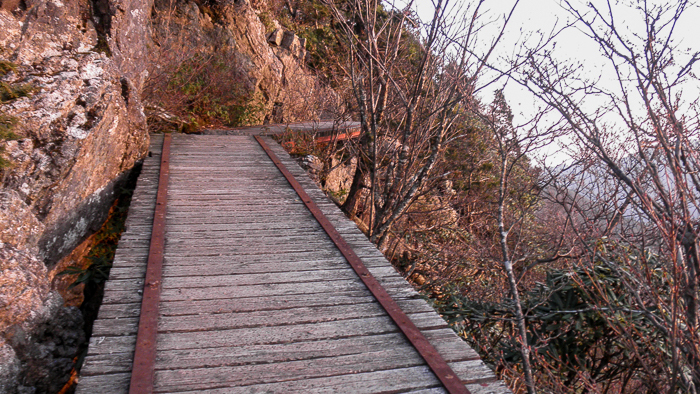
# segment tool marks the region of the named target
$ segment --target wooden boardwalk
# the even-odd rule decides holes
[[[352,269],[312,215],[255,140],[251,136],[174,135],[172,145],[166,221],[166,236],[161,297],[160,301],[153,392],[270,393],[384,393],[388,392],[445,393],[438,379]],[[154,209],[162,135],[152,137],[151,157],[146,159],[127,220],[127,229],[120,242],[78,385],[78,393],[128,393]],[[267,142],[373,274],[458,375],[472,394],[509,393],[477,356],[418,295],[356,227],[324,195],[278,144],[267,138]]]

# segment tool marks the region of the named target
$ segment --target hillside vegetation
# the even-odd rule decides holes
[[[599,45],[603,60],[610,65],[608,78],[620,78],[612,88],[586,76],[586,65],[561,63],[556,56],[557,34],[539,36],[517,48],[506,62],[493,56],[512,14],[499,17],[486,13],[486,2],[459,3],[436,0],[433,20],[421,21],[410,9],[370,0],[279,1],[269,10],[283,25],[308,38],[312,66],[343,96],[346,116],[361,122],[361,137],[341,143],[316,144],[312,138],[287,134],[281,139],[292,153],[320,157],[318,180],[408,279],[428,295],[450,323],[517,392],[637,393],[691,393],[700,389],[700,342],[698,322],[700,264],[698,212],[698,101],[684,91],[697,89],[698,48],[683,49],[673,42],[675,25],[691,5],[683,0],[655,6],[641,1],[601,8],[560,3],[572,20],[571,25]],[[502,87],[509,83],[526,87],[541,104],[542,111],[517,126]],[[568,163],[552,168],[537,160],[543,149],[567,137]],[[616,26],[618,14],[640,21],[640,33]],[[478,97],[485,91],[495,91],[493,102],[482,102]],[[351,174],[346,183],[334,180],[339,170]]]

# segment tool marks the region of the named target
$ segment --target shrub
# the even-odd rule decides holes
[[[188,126],[175,130],[155,130],[158,131],[194,131],[198,128],[211,125],[242,126],[262,123],[266,108],[263,98],[250,92],[244,76],[239,74],[225,55],[219,54],[206,55],[198,54],[179,62],[173,62],[164,66],[164,71],[150,80],[146,88],[145,96],[148,102],[162,108],[169,113],[182,120],[178,123]]]

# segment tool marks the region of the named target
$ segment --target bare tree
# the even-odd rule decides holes
[[[519,78],[526,87],[560,115],[560,124],[567,126],[586,159],[597,164],[590,167],[605,176],[597,178],[588,170],[576,181],[579,185],[597,183],[603,193],[596,195],[581,195],[575,200],[569,194],[568,210],[580,213],[574,221],[579,224],[587,223],[602,235],[607,235],[640,249],[653,249],[668,280],[666,288],[660,289],[649,259],[645,258],[639,263],[624,263],[608,257],[592,245],[589,250],[592,261],[602,261],[619,274],[634,302],[633,309],[650,321],[665,340],[650,344],[650,349],[631,347],[630,355],[646,365],[649,374],[659,380],[648,388],[654,391],[697,393],[700,388],[700,343],[698,313],[700,266],[700,200],[700,168],[698,98],[698,77],[692,72],[700,56],[698,49],[684,49],[676,39],[677,28],[693,5],[690,1],[655,3],[639,0],[622,5],[612,1],[589,3],[585,7],[563,0],[561,5],[575,21],[577,28],[597,44],[606,63],[604,70],[616,83],[605,84],[606,78],[588,79],[581,72],[586,70],[586,65],[569,65],[557,60],[550,51],[530,52],[523,57],[529,67]],[[602,207],[600,197],[604,197],[611,206]],[[628,11],[622,17],[621,6]]]
[[[455,126],[456,120],[472,113],[473,94],[485,86],[480,80],[489,57],[500,40],[511,14],[502,19],[500,33],[481,51],[479,36],[483,22],[481,13],[484,0],[467,5],[449,0],[436,0],[433,19],[425,26],[421,36],[420,21],[409,11],[412,3],[402,10],[376,0],[326,1],[343,32],[341,39],[348,50],[345,76],[352,85],[353,105],[362,127],[362,135],[357,146],[358,166],[344,208],[353,213],[366,195],[369,236],[383,249],[392,226],[407,210],[425,188],[441,178],[435,173],[436,165],[447,144],[461,133]]]
[[[503,270],[508,279],[513,308],[514,324],[518,333],[518,344],[521,355],[525,383],[528,393],[536,393],[531,363],[531,345],[528,341],[528,328],[519,289],[519,282],[533,267],[572,257],[573,250],[566,241],[563,233],[552,234],[547,241],[533,242],[533,237],[529,233],[536,224],[535,216],[541,207],[540,193],[548,188],[555,172],[544,172],[533,165],[531,156],[543,147],[551,143],[558,135],[559,127],[540,128],[542,113],[521,126],[513,124],[513,116],[502,90],[497,90],[491,107],[482,111],[480,118],[486,132],[491,134],[494,141],[497,160],[497,176],[498,184],[495,215],[497,230],[498,257]]]

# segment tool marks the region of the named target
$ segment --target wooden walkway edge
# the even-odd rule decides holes
[[[160,311],[154,392],[349,392],[445,392],[443,387],[368,291],[294,193],[259,147],[249,136],[198,136],[174,135],[168,208],[163,289]],[[127,230],[121,239],[79,382],[77,393],[127,393],[129,388],[155,199],[162,136],[152,136],[151,157],[147,158],[136,188],[127,221]],[[265,140],[371,272],[474,394],[510,392],[479,359],[477,354],[462,341],[394,269],[384,257],[323,193],[287,153],[271,139]]]

